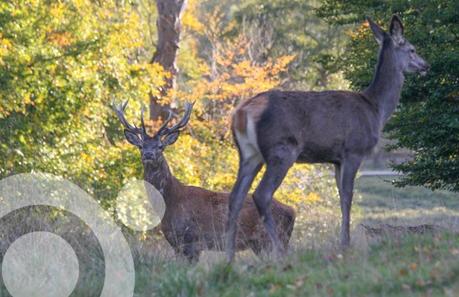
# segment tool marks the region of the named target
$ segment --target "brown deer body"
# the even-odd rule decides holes
[[[350,222],[350,214],[355,176],[362,161],[372,150],[376,144],[385,123],[397,106],[406,72],[422,72],[427,70],[428,64],[415,53],[414,47],[403,37],[403,27],[399,17],[393,16],[389,35],[369,19],[370,26],[380,46],[380,53],[373,81],[364,92],[336,91],[312,92],[288,91],[271,91],[260,94],[240,104],[233,113],[232,130],[240,154],[240,164],[237,180],[231,193],[227,226],[227,257],[230,262],[234,255],[234,237],[237,230],[236,221],[245,196],[254,178],[264,163],[268,167],[254,194],[254,201],[277,253],[281,254],[283,249],[275,232],[275,222],[271,214],[270,205],[273,194],[281,183],[290,167],[295,163],[331,163],[335,165],[337,186],[339,191],[342,215],[341,236],[341,244],[344,248],[350,244],[349,228]]]
[[[154,137],[147,135],[142,121],[142,129],[129,125],[124,116],[124,111],[126,104],[116,109],[118,116],[125,127],[125,136],[130,143],[136,145],[141,151],[142,161],[144,168],[144,180],[153,185],[163,196],[166,206],[165,213],[161,223],[161,229],[165,237],[174,249],[177,255],[181,255],[192,261],[196,261],[203,250],[224,250],[225,228],[229,197],[229,193],[221,193],[209,191],[198,187],[184,185],[172,174],[163,153],[165,147],[174,143],[177,139],[182,128],[186,126],[189,119],[192,106],[188,105],[184,118],[172,128],[166,128],[170,118],[165,122]],[[240,228],[237,238],[236,250],[252,249],[257,255],[265,249],[271,246],[271,242],[258,215],[253,199],[247,199],[242,208],[241,215],[237,221]],[[282,242],[283,248],[287,247],[294,224],[295,214],[292,208],[275,200],[272,209],[274,218],[278,227],[276,232]]]

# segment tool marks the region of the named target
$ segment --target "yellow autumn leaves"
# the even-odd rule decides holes
[[[108,0],[97,3],[87,0],[75,0],[51,3],[38,0],[19,1],[11,6],[0,2],[0,13],[11,15],[12,21],[1,23],[3,30],[0,34],[0,74],[6,85],[0,92],[0,119],[4,119],[1,137],[9,141],[0,144],[0,174],[7,175],[16,171],[41,170],[69,178],[101,201],[104,206],[110,208],[118,191],[128,179],[142,177],[142,167],[137,149],[125,142],[119,123],[109,106],[113,101],[130,100],[126,118],[138,125],[141,104],[148,105],[150,94],[156,94],[168,75],[160,65],[149,63],[153,54],[152,41],[156,39],[154,23],[157,14],[153,4],[142,1],[135,5]],[[238,159],[229,128],[229,116],[237,103],[258,93],[280,86],[294,56],[288,55],[260,62],[252,58],[251,37],[242,32],[232,36],[227,35],[234,27],[234,22],[228,22],[218,10],[204,12],[199,9],[200,1],[190,0],[182,20],[182,36],[177,64],[179,69],[176,89],[161,101],[171,105],[179,117],[184,101],[194,101],[195,105],[191,121],[176,143],[166,149],[165,153],[172,171],[183,183],[220,191],[230,191],[236,175]],[[322,191],[310,187],[313,181],[303,178],[313,167],[301,166],[292,170],[278,193],[277,198],[292,204],[302,201],[315,202],[321,200]],[[152,133],[159,124],[147,121]]]

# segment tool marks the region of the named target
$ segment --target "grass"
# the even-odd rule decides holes
[[[152,244],[130,239],[136,267],[136,279],[135,296],[318,296],[458,296],[459,288],[459,195],[446,192],[433,192],[419,187],[395,188],[382,177],[361,177],[356,182],[356,196],[353,209],[352,247],[344,253],[339,250],[337,242],[340,217],[339,204],[337,199],[300,208],[292,240],[291,249],[286,257],[280,261],[274,261],[268,258],[259,259],[249,252],[240,253],[232,266],[225,265],[223,253],[208,252],[203,254],[199,263],[192,265],[174,257],[164,239],[160,238]],[[443,231],[420,235],[393,236],[388,235],[376,241],[369,240],[358,224],[362,222],[368,225],[379,226],[383,224],[406,225],[434,224],[444,227]],[[103,271],[100,267],[92,270],[80,271],[79,290],[70,296],[99,296],[103,281]],[[82,251],[80,256],[88,262],[94,261],[89,251]],[[65,224],[55,222],[63,234],[79,231],[65,229]],[[0,296],[8,296],[5,287],[0,285]],[[0,243],[0,252],[6,249]],[[66,225],[75,226],[75,221]]]
[[[455,234],[459,208],[459,198],[457,194],[445,192],[433,192],[419,187],[395,188],[381,177],[361,177],[356,184],[356,197],[354,211],[353,247],[345,253],[341,253],[337,246],[336,238],[338,233],[339,210],[337,205],[308,207],[300,215],[302,222],[297,225],[294,235],[292,252],[284,260],[277,262],[267,259],[258,259],[248,254],[241,254],[235,265],[228,267],[222,261],[223,254],[209,254],[196,265],[159,258],[151,264],[138,264],[139,280],[136,287],[136,296],[404,296],[456,296],[459,289],[459,237]],[[398,225],[437,224],[446,227],[445,232],[422,235],[410,235],[399,238],[388,237],[373,244],[361,238],[365,236],[358,227],[359,222],[376,225],[386,223]]]
[[[361,210],[362,220],[373,223],[379,223],[383,222],[399,225],[406,225],[424,223],[440,225],[453,230],[458,231],[459,219],[459,193],[455,193],[444,191],[431,191],[422,187],[413,187],[395,188],[389,181],[389,177],[362,177],[357,180],[356,185],[357,197],[355,205]]]
[[[345,254],[307,250],[298,251],[280,263],[264,262],[247,264],[241,262],[231,267],[219,263],[208,269],[202,266],[191,266],[163,263],[156,263],[162,272],[152,274],[151,292],[158,296],[426,296],[448,296],[449,292],[456,292],[459,288],[459,263],[455,249],[450,246],[459,246],[459,240],[456,236],[444,234],[436,237],[412,237],[399,242],[386,242],[374,248],[364,257],[356,250]],[[138,292],[140,296],[144,292]]]

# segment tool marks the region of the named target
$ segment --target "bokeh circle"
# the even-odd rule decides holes
[[[102,291],[100,297],[124,297],[133,296],[135,283],[135,272],[133,260],[130,248],[120,229],[113,221],[110,216],[91,196],[74,184],[62,178],[48,174],[38,173],[22,174],[10,176],[0,181],[0,218],[16,210],[31,206],[49,206],[70,212],[81,219],[91,229],[98,241],[103,252],[105,267],[105,276]],[[5,270],[2,263],[3,278],[8,278],[7,274],[13,274],[17,272]]]

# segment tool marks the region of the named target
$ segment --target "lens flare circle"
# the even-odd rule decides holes
[[[142,180],[131,180],[125,184],[119,193],[116,202],[117,216],[123,223],[125,225],[136,231],[145,231],[150,230],[159,225],[164,215],[166,207],[164,199],[160,192],[151,184]]]
[[[124,297],[133,296],[135,281],[135,273],[133,260],[130,248],[120,229],[113,221],[110,216],[91,196],[74,184],[64,179],[49,174],[37,173],[30,174],[19,174],[8,177],[0,181],[0,218],[20,208],[35,206],[50,206],[70,212],[78,217],[89,226],[96,237],[103,251],[105,267],[105,277],[101,297]],[[4,271],[2,262],[3,277],[14,277],[14,275],[6,276],[6,274],[15,272]]]
[[[13,242],[5,253],[2,266],[2,271],[5,287],[12,296],[31,296],[66,297],[70,295],[74,289],[77,283],[79,275],[79,270],[78,259],[72,247],[63,239],[59,236],[48,232],[31,232],[20,237]]]

